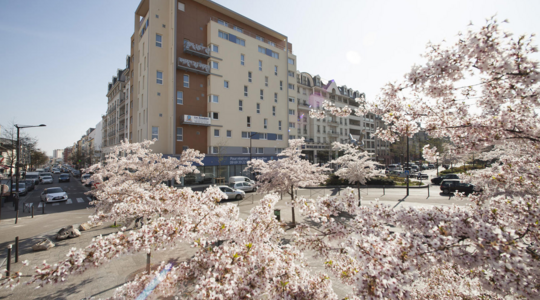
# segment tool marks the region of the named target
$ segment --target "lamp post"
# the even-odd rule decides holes
[[[19,209],[19,183],[20,173],[19,169],[20,163],[19,159],[20,155],[20,129],[35,127],[43,127],[47,126],[45,124],[35,125],[23,125],[19,126],[18,124],[14,124],[17,129],[17,143],[16,148],[17,146],[16,153],[17,157],[16,158],[16,164],[15,168],[16,176],[16,186],[15,184],[16,192],[16,199],[15,210],[18,211]]]

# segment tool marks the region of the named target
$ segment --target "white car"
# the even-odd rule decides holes
[[[41,183],[45,184],[46,183],[51,183],[52,185],[53,181],[53,180],[52,176],[42,176],[41,179]]]
[[[61,173],[59,169],[53,169],[53,173],[56,174],[60,174]]]
[[[234,183],[230,183],[229,186],[230,188],[244,191],[245,192],[255,192],[257,191],[257,187],[255,185],[248,182],[236,182]]]
[[[218,186],[219,189],[227,195],[228,199],[233,199],[240,200],[244,198],[245,196],[245,192],[240,190],[235,190],[227,186],[223,186]]]
[[[43,202],[47,202],[64,201],[68,200],[68,197],[66,192],[61,189],[63,188],[57,187],[51,187],[53,188],[48,188],[43,191],[41,195],[41,201]]]

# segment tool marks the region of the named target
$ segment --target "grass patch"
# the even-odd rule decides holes
[[[116,225],[114,224],[110,225],[109,227],[111,228],[115,228],[122,227],[122,224],[117,223]]]

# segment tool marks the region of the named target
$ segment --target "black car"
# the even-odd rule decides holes
[[[440,189],[444,194],[448,194],[456,192],[461,193],[465,193],[465,195],[471,194],[471,193],[475,192],[475,188],[474,185],[467,183],[463,183],[458,180],[445,180],[441,185]]]
[[[431,182],[436,185],[442,184],[441,183],[442,181],[448,179],[459,179],[458,175],[454,174],[448,174],[444,175],[431,179]]]
[[[70,175],[65,173],[59,175],[59,182],[70,182]]]

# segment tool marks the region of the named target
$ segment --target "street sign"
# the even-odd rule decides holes
[[[404,170],[404,175],[407,175],[405,176],[410,175],[410,171],[408,170]]]

